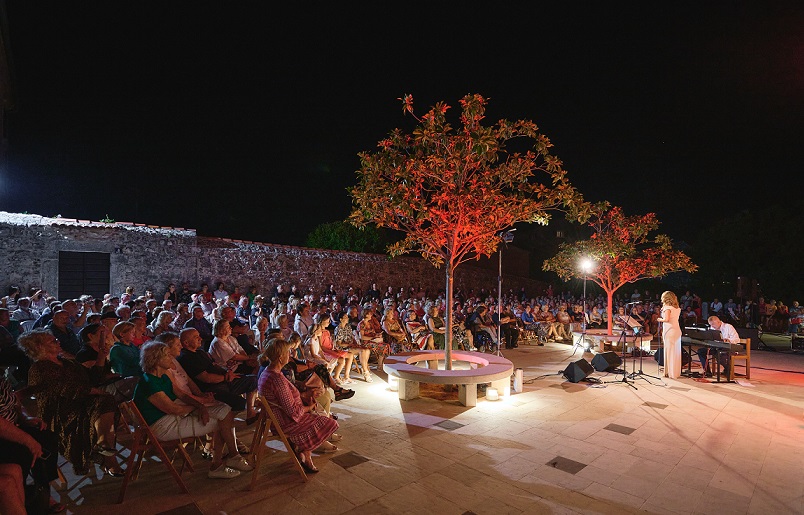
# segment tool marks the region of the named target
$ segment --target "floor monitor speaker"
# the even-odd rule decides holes
[[[577,383],[583,380],[595,371],[590,363],[584,359],[579,360],[569,364],[563,372],[564,377],[569,381],[573,383]]]
[[[611,372],[617,369],[622,364],[622,360],[616,352],[604,352],[595,355],[591,364],[596,371],[603,372]]]

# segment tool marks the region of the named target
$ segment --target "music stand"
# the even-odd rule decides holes
[[[636,390],[638,389],[629,378],[629,374],[627,373],[626,352],[627,337],[625,328],[630,326],[627,323],[630,316],[627,312],[626,315],[626,319],[619,317],[617,318],[623,322],[625,327],[622,330],[617,343],[622,346],[622,354],[621,358],[622,362],[622,373],[623,377],[621,380],[607,381],[603,383],[624,383],[632,388]],[[633,369],[633,363],[632,365],[632,371]]]
[[[646,378],[649,377],[663,382],[662,378],[644,373],[642,369],[643,356],[643,352],[641,346],[641,339],[640,337],[639,354],[639,371],[634,372],[632,367],[632,372],[628,377],[635,378],[641,378],[645,380],[650,384],[653,384]],[[634,349],[638,348],[637,347],[637,340],[642,331],[634,327],[633,329],[634,335]],[[634,360],[634,366],[636,361]]]

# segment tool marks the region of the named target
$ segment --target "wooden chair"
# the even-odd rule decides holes
[[[262,407],[258,420],[252,442],[252,462],[254,466],[251,479],[250,489],[254,490],[259,473],[260,467],[260,461],[265,450],[265,442],[272,440],[281,440],[285,446],[292,462],[304,481],[308,481],[308,477],[284,432],[279,425],[275,414],[271,406],[267,400],[260,395],[257,399],[258,404]]]
[[[730,356],[729,371],[729,379],[733,380],[735,378],[734,367],[735,361],[745,361],[745,377],[750,380],[750,363],[751,341],[750,337],[745,339],[740,339],[741,344],[745,345],[745,354],[735,355]]]
[[[173,447],[179,453],[190,472],[195,471],[181,441],[177,440],[166,442],[161,442],[156,438],[147,424],[133,400],[120,403],[120,410],[124,420],[133,429],[129,447],[130,453],[126,461],[126,469],[117,503],[123,503],[129,482],[137,478],[146,452],[152,449],[174,479],[182,493],[189,494],[187,487],[165,451],[165,447]]]

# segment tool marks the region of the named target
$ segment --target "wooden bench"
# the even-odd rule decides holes
[[[420,364],[445,358],[445,352],[441,350],[429,350],[392,355],[385,359],[383,369],[389,377],[395,377],[399,384],[399,400],[410,400],[419,397],[419,383],[444,384],[455,384],[459,386],[459,400],[464,406],[473,407],[477,405],[477,385],[488,383],[499,391],[502,396],[510,396],[510,379],[514,369],[512,362],[496,355],[474,352],[452,351],[452,361],[464,361],[478,366],[467,370],[445,370],[425,368]]]

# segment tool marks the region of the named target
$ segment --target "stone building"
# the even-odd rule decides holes
[[[202,283],[213,285],[222,280],[229,289],[238,285],[244,293],[252,285],[261,293],[271,292],[277,284],[295,285],[304,293],[311,287],[317,293],[332,283],[340,292],[351,286],[365,290],[374,282],[383,290],[389,287],[423,287],[435,292],[445,289],[445,273],[418,256],[405,256],[392,259],[385,255],[314,249],[200,236],[192,229],[152,226],[124,222],[108,223],[0,212],[0,290],[4,295],[10,285],[20,286],[25,293],[30,288],[42,288],[61,300],[85,293],[98,296],[108,292],[119,294],[130,285],[138,295],[148,288],[160,295],[171,281],[179,286],[186,281],[194,291]],[[525,278],[529,266],[527,253],[510,246],[504,253],[504,290],[525,288],[534,294],[543,292],[544,284]],[[477,265],[469,263],[459,266],[455,278],[455,288],[497,291],[497,256]]]

